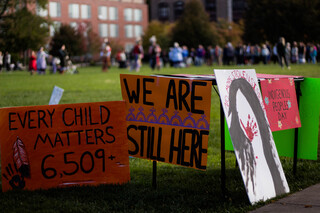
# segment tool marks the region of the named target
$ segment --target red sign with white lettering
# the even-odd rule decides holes
[[[261,87],[263,98],[263,102],[267,113],[267,117],[269,121],[270,125],[272,131],[276,131],[295,128],[301,127],[299,112],[297,102],[295,86],[294,80],[291,78],[283,78],[281,79],[267,79],[261,81]]]

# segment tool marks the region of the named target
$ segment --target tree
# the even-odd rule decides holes
[[[214,44],[218,39],[217,35],[212,26],[209,20],[209,17],[205,10],[204,11],[203,4],[198,0],[190,0],[186,3],[184,11],[182,15],[178,21],[172,32],[172,36],[173,42],[177,42],[181,44],[186,45],[189,47],[196,47],[200,44],[206,46]]]
[[[31,4],[37,4],[39,7],[44,8],[45,8],[48,2],[48,0],[23,0],[25,1],[17,0],[0,0],[0,19],[4,16],[6,11],[10,9],[13,10],[14,10],[20,6],[20,8],[25,7],[26,7],[28,3]]]
[[[93,31],[91,27],[88,31],[87,42],[87,52],[92,55],[95,55],[100,52],[101,44],[101,39],[98,34]]]
[[[157,42],[163,50],[164,49],[168,49],[170,46],[171,41],[170,36],[171,31],[174,24],[162,23],[158,21],[154,21],[150,22],[146,31],[142,38],[143,42],[143,46],[145,50],[147,50],[150,44],[149,40],[152,35],[156,36],[157,40]]]
[[[86,51],[83,44],[84,44],[84,37],[82,33],[68,25],[64,24],[60,26],[60,27],[55,33],[51,40],[50,45],[51,49],[49,53],[57,57],[59,50],[64,43],[65,45],[69,55],[72,56],[79,56],[83,55]]]
[[[34,50],[46,44],[48,36],[48,27],[49,21],[43,18],[38,16],[32,12],[28,10],[28,4],[33,4],[37,3],[40,8],[44,8],[49,0],[0,0],[0,49],[10,51],[13,58],[13,61],[21,59],[21,56],[24,55],[24,63],[26,63],[26,58],[27,50],[32,49]]]
[[[283,0],[279,1],[267,0],[248,0],[248,10],[245,15],[245,28],[244,39],[248,42],[255,43],[259,43],[267,41],[276,42],[280,36],[284,36],[287,41],[319,41],[320,25],[320,0]]]
[[[0,23],[0,45],[2,49],[8,50],[12,53],[17,53],[25,51],[29,49],[37,49],[45,44],[47,40],[48,34],[48,22],[47,20],[32,13],[25,7],[16,11],[5,16]]]
[[[218,39],[217,44],[221,45],[225,45],[228,42],[230,42],[234,44],[235,45],[242,41],[243,31],[243,21],[240,20],[238,24],[233,22],[228,22],[227,20],[223,19],[218,19],[218,21],[213,23],[212,23],[215,30],[218,34]]]
[[[8,7],[9,0],[4,0],[0,1],[0,20],[1,18],[7,9]]]

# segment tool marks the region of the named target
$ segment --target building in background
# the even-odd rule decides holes
[[[37,9],[37,13],[41,16],[48,17],[53,21],[53,25],[50,28],[50,35],[53,36],[54,32],[58,29],[61,24],[68,24],[77,29],[80,27],[85,30],[85,32],[91,29],[101,37],[101,39],[106,38],[117,41],[124,46],[128,51],[135,43],[136,39],[142,35],[148,24],[148,6],[145,2],[145,0],[48,0],[47,10]]]
[[[230,22],[232,21],[237,22],[241,19],[246,9],[247,5],[246,0],[202,0],[205,9],[208,13],[211,21],[216,21],[220,18],[224,18]],[[165,21],[172,22],[177,20],[183,13],[185,4],[188,0],[150,0],[150,20],[157,20],[165,22]]]

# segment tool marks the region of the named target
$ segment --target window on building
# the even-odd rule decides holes
[[[69,17],[72,18],[79,18],[79,4],[69,4]]]
[[[91,27],[91,24],[85,22],[81,22],[79,26],[79,29],[82,29],[80,31],[82,32],[84,37],[88,37],[88,32]]]
[[[71,22],[69,23],[70,27],[71,27],[76,30],[78,29],[78,23],[76,22]]]
[[[107,7],[105,6],[99,6],[98,9],[98,18],[101,20],[107,20]]]
[[[100,37],[108,37],[108,25],[103,23],[101,24],[99,24],[99,33]]]
[[[40,28],[46,29],[47,31],[48,27],[48,24],[46,23],[41,23],[40,26]]]
[[[170,20],[169,19],[169,7],[168,3],[164,2],[162,2],[158,4],[158,14],[159,20],[164,21]]]
[[[118,9],[115,7],[109,7],[109,20],[118,20]]]
[[[61,6],[59,2],[49,2],[49,13],[50,17],[61,17]]]
[[[138,22],[142,21],[142,10],[140,9],[134,9],[134,21]]]
[[[184,9],[184,2],[182,1],[176,1],[174,4],[174,19],[176,20],[180,18],[183,13]]]
[[[244,14],[247,8],[247,5],[246,0],[233,0],[232,4],[233,10],[233,20],[234,22],[238,22],[239,20],[243,18],[243,14]]]
[[[143,32],[142,31],[142,26],[140,25],[135,25],[134,27],[135,35],[136,39],[137,37],[141,37]]]
[[[42,8],[37,4],[36,14],[42,17],[47,17],[48,15],[48,13],[47,4],[45,8]]]
[[[209,14],[210,20],[211,21],[217,21],[217,17],[216,4],[216,0],[206,0],[205,3],[205,8],[208,14]]]
[[[118,25],[116,24],[110,24],[110,37],[115,38],[119,36],[118,29]]]
[[[55,21],[54,20],[51,26],[50,24],[50,32],[49,30],[51,38],[53,35],[54,37],[55,32],[59,31],[61,24],[61,22]]]
[[[133,19],[133,10],[130,8],[125,8],[124,11],[124,17],[125,21],[132,21]]]
[[[81,5],[81,18],[83,19],[87,19],[91,18],[91,6],[89,5]]]
[[[125,25],[125,37],[128,38],[132,38],[133,36],[133,26],[131,25]]]
[[[125,46],[125,52],[129,52],[127,53],[131,52],[132,48],[133,50],[134,44],[132,43],[126,43]]]

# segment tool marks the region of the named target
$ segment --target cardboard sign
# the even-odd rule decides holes
[[[230,134],[237,160],[239,166],[249,199],[252,204],[262,200],[266,200],[282,194],[290,192],[278,155],[263,105],[260,91],[256,75],[255,70],[214,70],[220,95]]]
[[[1,156],[2,190],[5,191],[13,189],[26,189],[31,190],[72,185],[81,185],[85,184],[94,185],[106,183],[107,184],[119,184],[128,182],[130,178],[129,169],[128,147],[126,133],[126,123],[124,115],[125,104],[122,100],[117,102],[106,102],[75,104],[40,106],[5,108],[0,109],[0,130]]]
[[[52,105],[59,104],[60,101],[62,97],[64,90],[61,88],[57,86],[55,86],[52,93],[49,103],[49,105]]]
[[[261,80],[261,87],[263,98],[263,102],[266,110],[269,123],[272,131],[276,131],[295,128],[301,127],[299,112],[297,102],[295,86],[294,79],[290,78],[285,79],[284,77],[280,79],[273,79]]]
[[[209,133],[211,94],[211,82],[174,78],[131,75],[120,75],[122,94],[123,98],[126,102],[127,133],[129,142],[129,154],[136,157],[170,163],[198,169],[205,170],[207,161],[207,149]]]

